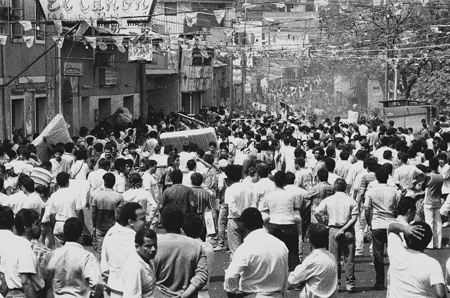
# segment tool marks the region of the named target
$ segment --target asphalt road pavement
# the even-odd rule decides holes
[[[382,291],[376,291],[371,288],[375,282],[375,271],[374,266],[370,264],[373,261],[369,255],[369,244],[365,244],[365,257],[356,257],[355,273],[357,281],[355,293],[351,294],[345,291],[345,272],[342,273],[341,290],[338,295],[338,297],[364,297],[377,298],[386,297],[386,290]],[[224,250],[219,252],[215,252],[214,269],[211,275],[209,288],[210,298],[226,298],[227,296],[223,289],[224,274],[224,270],[228,267],[230,254]],[[438,260],[444,271],[446,262],[450,255],[450,249],[448,248],[437,250],[426,250],[425,253]],[[300,292],[291,290],[287,293],[286,298],[299,297]],[[308,243],[304,243],[304,255],[306,256],[310,251]],[[450,232],[450,229],[444,229],[444,235],[448,237]],[[385,268],[387,273],[388,266],[386,264]],[[388,259],[385,258],[387,264]]]
[[[337,297],[346,297],[377,298],[386,297],[386,290],[382,291],[376,291],[371,288],[375,282],[375,271],[369,251],[369,244],[366,242],[364,252],[365,257],[357,257],[355,261],[355,273],[357,281],[356,288],[356,292],[351,294],[345,291],[345,271],[342,272],[341,289]],[[211,298],[227,298],[226,292],[223,290],[224,270],[228,267],[230,259],[230,254],[226,251],[221,251],[214,254],[214,270],[210,274],[209,294]],[[450,256],[450,247],[437,250],[426,250],[425,253],[438,260],[442,267],[445,276],[445,264]],[[449,244],[450,228],[443,228],[443,242]],[[300,292],[292,290],[288,292],[285,298],[299,297]],[[89,211],[85,210],[85,214],[87,219],[88,230],[92,231],[92,222],[89,215]],[[304,258],[311,251],[308,243],[304,243]],[[387,274],[388,265],[387,264],[388,260],[386,257],[386,272]],[[88,250],[92,251],[92,247],[86,247]]]

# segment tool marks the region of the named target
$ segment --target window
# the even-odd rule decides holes
[[[175,2],[165,2],[164,5],[164,13],[166,16],[169,15],[177,15],[177,3]]]
[[[113,67],[114,65],[114,55],[109,53],[96,53],[95,58],[95,66],[98,67]]]
[[[36,8],[35,15],[36,23],[34,24],[35,30],[36,39],[36,43],[38,43],[41,41],[43,42],[45,39],[45,34],[44,36],[45,30],[45,16],[43,11],[40,5],[36,4]]]
[[[0,0],[0,4],[3,6],[0,6],[0,34],[6,35],[4,34],[9,34],[8,30],[8,26],[7,21],[9,17],[10,9],[10,7],[3,4],[8,4],[6,3],[2,3]]]
[[[8,18],[9,21],[16,21],[23,20],[24,18],[24,9],[23,0],[15,0],[10,2],[10,8]],[[16,42],[16,39],[20,39],[20,43],[22,41],[23,29],[22,25],[16,22],[12,22],[14,23],[11,23],[11,30],[12,40]]]
[[[195,55],[194,57],[193,55],[192,64],[192,65],[197,66],[203,65],[203,57],[200,55]]]
[[[203,65],[208,65],[208,66],[212,65],[212,56],[210,53],[209,58],[204,58],[203,61]]]
[[[198,113],[201,107],[201,92],[193,92],[189,93],[182,93],[182,103],[181,103],[183,111],[188,114],[194,114]]]
[[[201,54],[199,49],[195,49],[193,50],[192,59],[192,64],[193,66],[212,65],[213,58],[214,54],[214,52],[210,51],[208,51],[208,58],[206,58]]]
[[[134,115],[134,96],[132,95],[130,96],[124,96],[123,101],[123,106],[128,109],[128,111],[132,114],[130,115]]]

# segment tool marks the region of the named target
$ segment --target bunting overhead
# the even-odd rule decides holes
[[[138,20],[143,21],[148,20],[154,7],[155,1],[153,0],[118,0],[114,1],[108,0],[98,0],[94,1],[90,0],[39,0],[47,20],[59,20],[70,21],[106,19],[113,18],[126,18],[129,20]]]

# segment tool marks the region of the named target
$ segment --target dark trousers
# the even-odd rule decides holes
[[[299,256],[298,237],[298,232],[296,224],[282,225],[275,224],[269,223],[269,233],[276,237],[285,243],[286,247],[287,247],[289,252],[288,259],[289,271],[293,271],[296,266],[300,264]]]
[[[329,232],[329,251],[335,256],[338,266],[338,282],[341,278],[341,266],[340,261],[342,256],[344,259],[344,267],[346,275],[346,290],[354,290],[356,283],[356,279],[354,274],[355,266],[354,257],[355,259],[355,232],[353,227],[349,229],[340,237],[336,239],[336,233],[341,229],[337,228],[330,227]]]
[[[385,244],[387,247],[387,229],[373,229],[372,234],[373,248],[374,264],[376,275],[376,285],[384,285],[385,278],[384,263],[384,250]]]
[[[302,220],[302,235],[303,240],[305,239],[307,231],[311,221],[311,204],[307,204],[304,209],[300,211],[300,215]]]

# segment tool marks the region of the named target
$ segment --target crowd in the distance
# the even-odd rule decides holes
[[[348,124],[338,118],[319,122],[301,115],[293,116],[286,120],[268,115],[227,119],[213,108],[203,116],[217,130],[217,140],[202,144],[189,143],[189,132],[179,149],[172,145],[161,146],[160,132],[189,129],[176,115],[166,118],[158,114],[151,116],[147,125],[136,121],[126,127],[99,125],[92,132],[83,127],[71,142],[51,144],[45,139],[50,156],[40,156],[29,140],[19,134],[0,147],[0,294],[6,297],[67,297],[100,297],[106,293],[111,297],[209,297],[208,280],[214,268],[214,251],[229,250],[231,262],[225,272],[224,289],[230,297],[283,297],[289,288],[300,290],[300,297],[335,297],[341,289],[341,265],[346,275],[343,289],[351,293],[358,291],[355,257],[372,256],[376,279],[373,290],[388,290],[388,297],[445,297],[447,289],[440,264],[424,253],[425,249],[440,249],[442,245],[442,216],[447,216],[450,206],[450,171],[448,145],[450,141],[450,128],[444,117],[430,127],[424,120],[420,131],[395,126],[394,122],[360,119],[358,123]],[[390,275],[385,274],[385,248],[389,257]],[[311,253],[304,253],[305,242],[310,244]],[[92,243],[94,254],[85,249]],[[365,240],[371,242],[369,249],[364,245]]]

